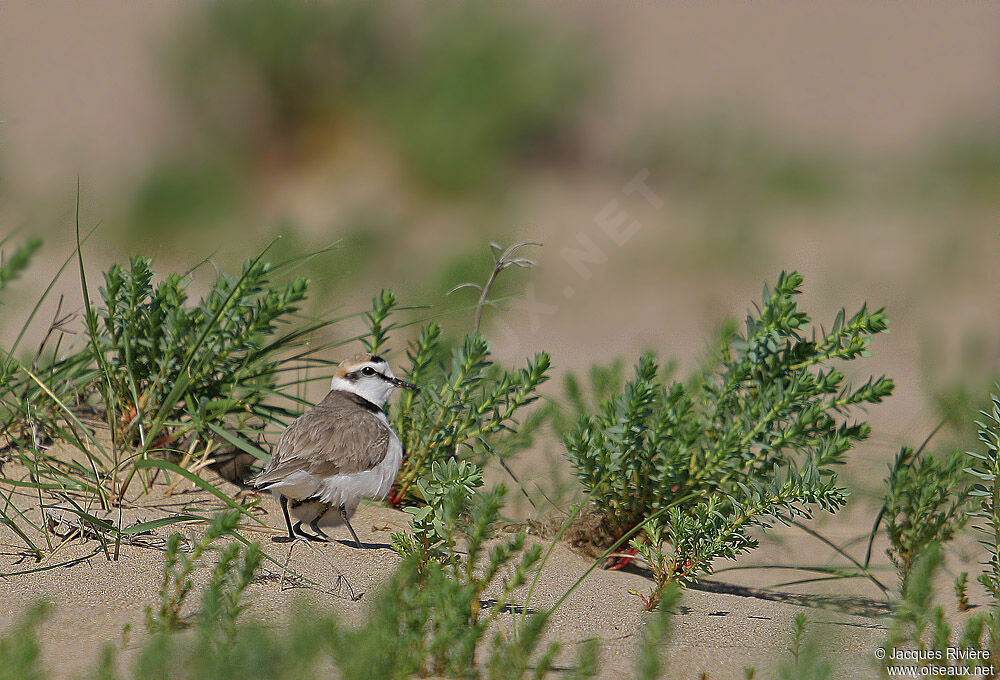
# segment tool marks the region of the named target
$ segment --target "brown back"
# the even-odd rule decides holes
[[[319,477],[362,472],[374,467],[386,457],[390,440],[390,430],[375,416],[379,409],[362,398],[347,391],[332,391],[316,406],[295,420],[283,433],[267,468],[253,481],[258,487],[278,481],[301,469]]]

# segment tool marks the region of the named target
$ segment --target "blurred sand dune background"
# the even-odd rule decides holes
[[[0,233],[40,234],[47,240],[42,258],[13,291],[10,304],[25,303],[71,250],[75,183],[82,181],[84,226],[102,223],[86,250],[92,270],[139,252],[156,257],[160,269],[185,268],[209,254],[220,267],[235,267],[279,232],[283,257],[339,243],[312,265],[317,308],[361,309],[380,287],[394,287],[405,301],[454,308],[470,301],[443,293],[463,280],[485,278],[489,264],[487,241],[541,240],[537,270],[511,274],[501,292],[523,294],[502,313],[486,313],[498,354],[509,362],[546,347],[560,372],[652,348],[690,368],[722,318],[740,315],[782,268],[805,273],[807,306],[829,324],[839,306],[887,305],[893,334],[877,345],[864,371],[896,377],[898,394],[871,416],[877,432],[868,450],[881,478],[882,462],[901,443],[916,443],[944,413],[953,415],[951,438],[972,437],[968,400],[982,397],[1000,368],[1000,322],[997,311],[1000,245],[1000,9],[991,3],[617,3],[575,2],[507,4],[469,16],[453,5],[292,3],[290,12],[199,3],[21,2],[0,3]],[[623,219],[621,244],[597,223]]]

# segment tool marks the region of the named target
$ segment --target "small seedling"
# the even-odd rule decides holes
[[[959,612],[965,612],[971,610],[971,605],[968,596],[968,580],[969,576],[968,572],[962,572],[956,579],[954,584],[955,592]]]
[[[901,587],[905,590],[907,580],[915,559],[932,544],[943,544],[951,539],[967,522],[968,494],[968,476],[965,471],[966,457],[958,452],[940,459],[918,454],[908,447],[904,447],[898,454],[887,479],[883,515],[890,544],[887,552],[899,575]]]

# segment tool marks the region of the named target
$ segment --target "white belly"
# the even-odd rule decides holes
[[[380,501],[388,495],[400,467],[402,456],[402,446],[396,434],[392,433],[386,456],[374,468],[360,473],[331,475],[327,477],[317,477],[305,471],[297,471],[270,488],[276,499],[283,495],[289,499],[289,512],[298,520],[308,523],[329,506],[333,509],[323,517],[321,524],[337,524],[340,520],[339,507],[343,506],[349,515],[353,515],[362,497]],[[295,504],[306,499],[311,499],[306,503]]]

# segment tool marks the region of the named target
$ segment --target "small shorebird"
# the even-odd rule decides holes
[[[349,521],[363,496],[381,501],[388,494],[401,463],[402,445],[390,426],[382,407],[396,388],[415,389],[414,385],[396,378],[387,362],[377,355],[357,354],[343,361],[336,370],[331,382],[331,390],[321,402],[298,418],[284,431],[267,467],[249,483],[259,489],[272,492],[281,506],[289,536],[273,538],[277,542],[289,542],[300,536],[316,542],[329,539],[318,525],[334,506],[359,549],[361,544]],[[316,535],[311,535],[301,528],[306,522]],[[292,526],[288,511],[298,520]]]

